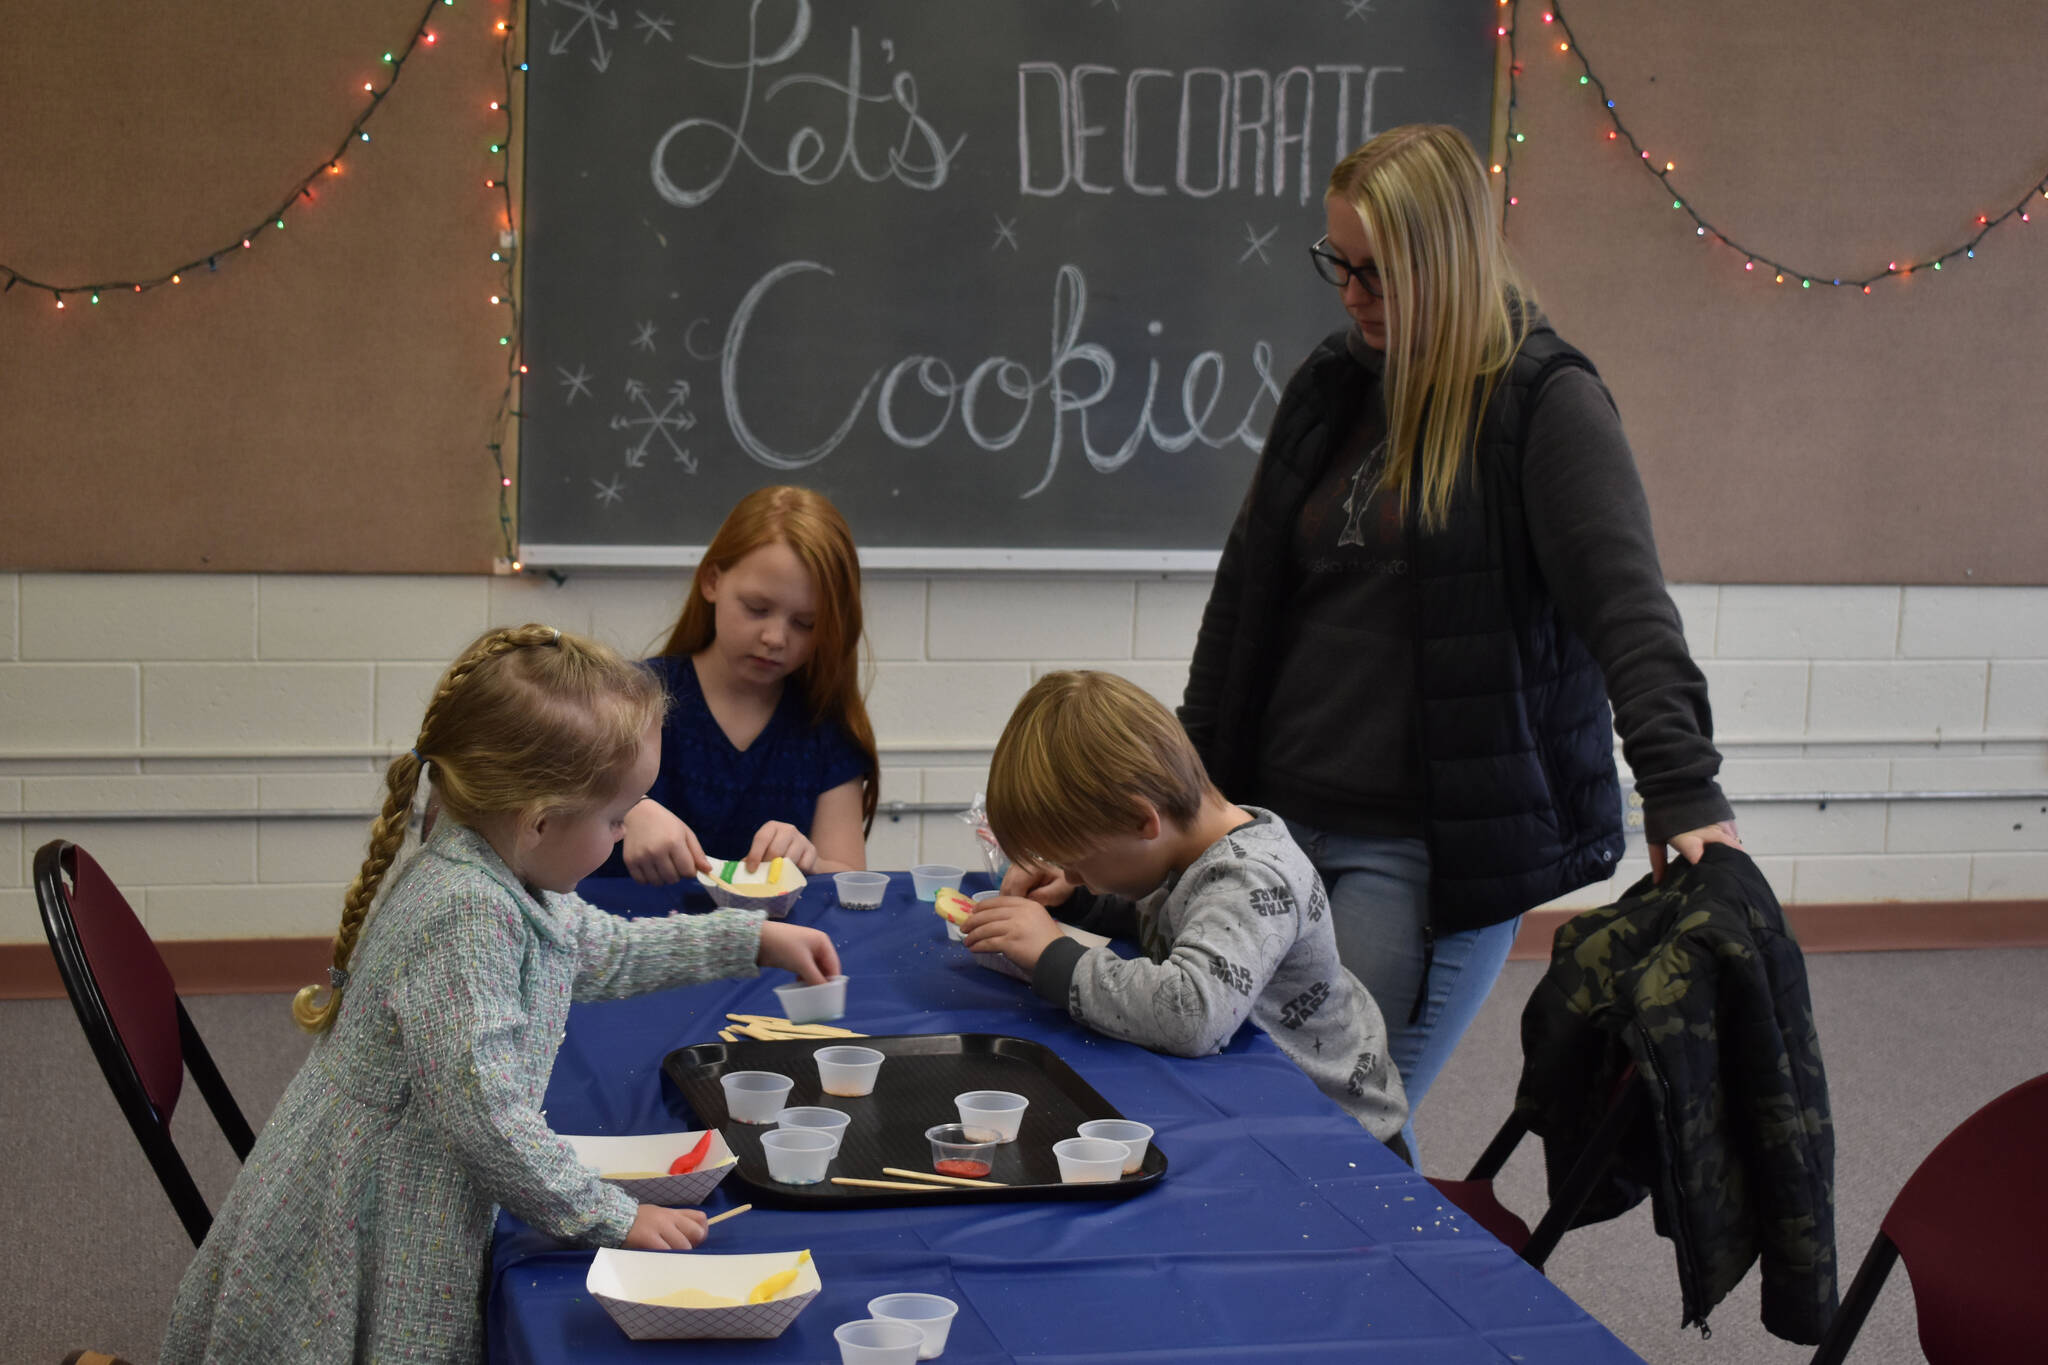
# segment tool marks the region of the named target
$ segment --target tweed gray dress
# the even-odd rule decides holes
[[[621,1245],[636,1211],[635,1201],[586,1170],[546,1122],[541,1107],[571,1001],[621,997],[674,985],[755,972],[761,916],[740,910],[634,921],[611,916],[570,895],[528,893],[482,837],[445,817],[427,845],[405,866],[362,932],[340,1013],[281,1098],[181,1284],[161,1355],[162,1365],[303,1362],[472,1362],[482,1359],[482,1296],[496,1207],[501,1204],[538,1229],[579,1245]]]

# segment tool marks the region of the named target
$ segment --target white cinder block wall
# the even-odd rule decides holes
[[[385,759],[411,742],[426,692],[450,656],[485,627],[539,619],[644,653],[675,615],[682,576],[582,573],[560,586],[539,578],[0,574],[0,943],[41,941],[29,873],[34,848],[54,837],[78,840],[106,865],[158,937],[203,939],[327,934],[361,854]],[[2015,899],[2048,896],[2048,796],[2048,749],[2048,589],[1682,585],[1674,590],[1711,688],[1729,788],[1747,841],[1785,900],[1810,901]],[[1070,664],[1114,668],[1174,703],[1208,587],[1205,577],[870,574],[867,621],[874,662],[871,708],[883,753],[883,801],[964,803],[981,787],[990,748],[1017,695],[1041,671]],[[879,868],[977,856],[966,825],[944,814],[878,820],[868,857]],[[1646,867],[1638,843],[1612,883],[1573,896],[1573,905],[1606,900]],[[1786,793],[1835,793],[1827,804],[1757,800]],[[1916,799],[1934,792],[1993,793],[1970,800]],[[1889,792],[1902,800],[1840,800],[1841,796]]]

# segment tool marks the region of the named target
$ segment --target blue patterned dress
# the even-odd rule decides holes
[[[684,983],[754,974],[761,916],[743,911],[631,921],[604,914],[570,894],[533,898],[480,835],[444,818],[425,848],[406,865],[362,933],[340,1014],[284,1093],[180,1286],[161,1362],[472,1362],[482,1359],[482,1292],[496,1207],[501,1204],[538,1229],[579,1245],[621,1245],[636,1211],[635,1201],[583,1168],[540,1111],[571,1001],[622,997]]]

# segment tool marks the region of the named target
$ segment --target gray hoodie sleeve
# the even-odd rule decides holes
[[[1715,778],[1719,768],[1705,679],[1689,654],[1676,608],[1666,590],[1656,550],[1647,499],[1612,400],[1597,377],[1581,369],[1563,369],[1545,385],[1529,419],[1523,467],[1523,492],[1534,552],[1546,583],[1567,624],[1587,645],[1602,671],[1626,758],[1644,802],[1646,837],[1655,840],[1734,818]]]
[[[1292,892],[1279,872],[1260,861],[1223,861],[1188,874],[1195,882],[1178,914],[1178,927],[1160,959],[1124,959],[1104,948],[1082,951],[1073,967],[1065,1006],[1076,1020],[1101,1033],[1174,1055],[1200,1058],[1222,1049],[1238,1031],[1294,941],[1291,935],[1258,932],[1249,907],[1264,896],[1282,897],[1292,905]],[[1149,900],[1140,915],[1158,910]]]

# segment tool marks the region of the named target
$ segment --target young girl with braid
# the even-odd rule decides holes
[[[481,1304],[496,1205],[554,1236],[579,1244],[689,1250],[707,1237],[701,1212],[640,1205],[581,1166],[540,1110],[571,1000],[612,998],[778,966],[814,983],[838,971],[837,956],[824,934],[738,911],[630,921],[599,912],[570,893],[609,853],[654,776],[665,697],[651,673],[602,646],[543,626],[486,633],[449,667],[427,709],[414,750],[393,761],[366,860],[346,898],[328,981],[299,992],[293,1014],[318,1040],[269,1120],[179,1288],[162,1362],[477,1361],[483,1357]],[[379,902],[424,775],[442,811],[428,842],[396,874]]]

